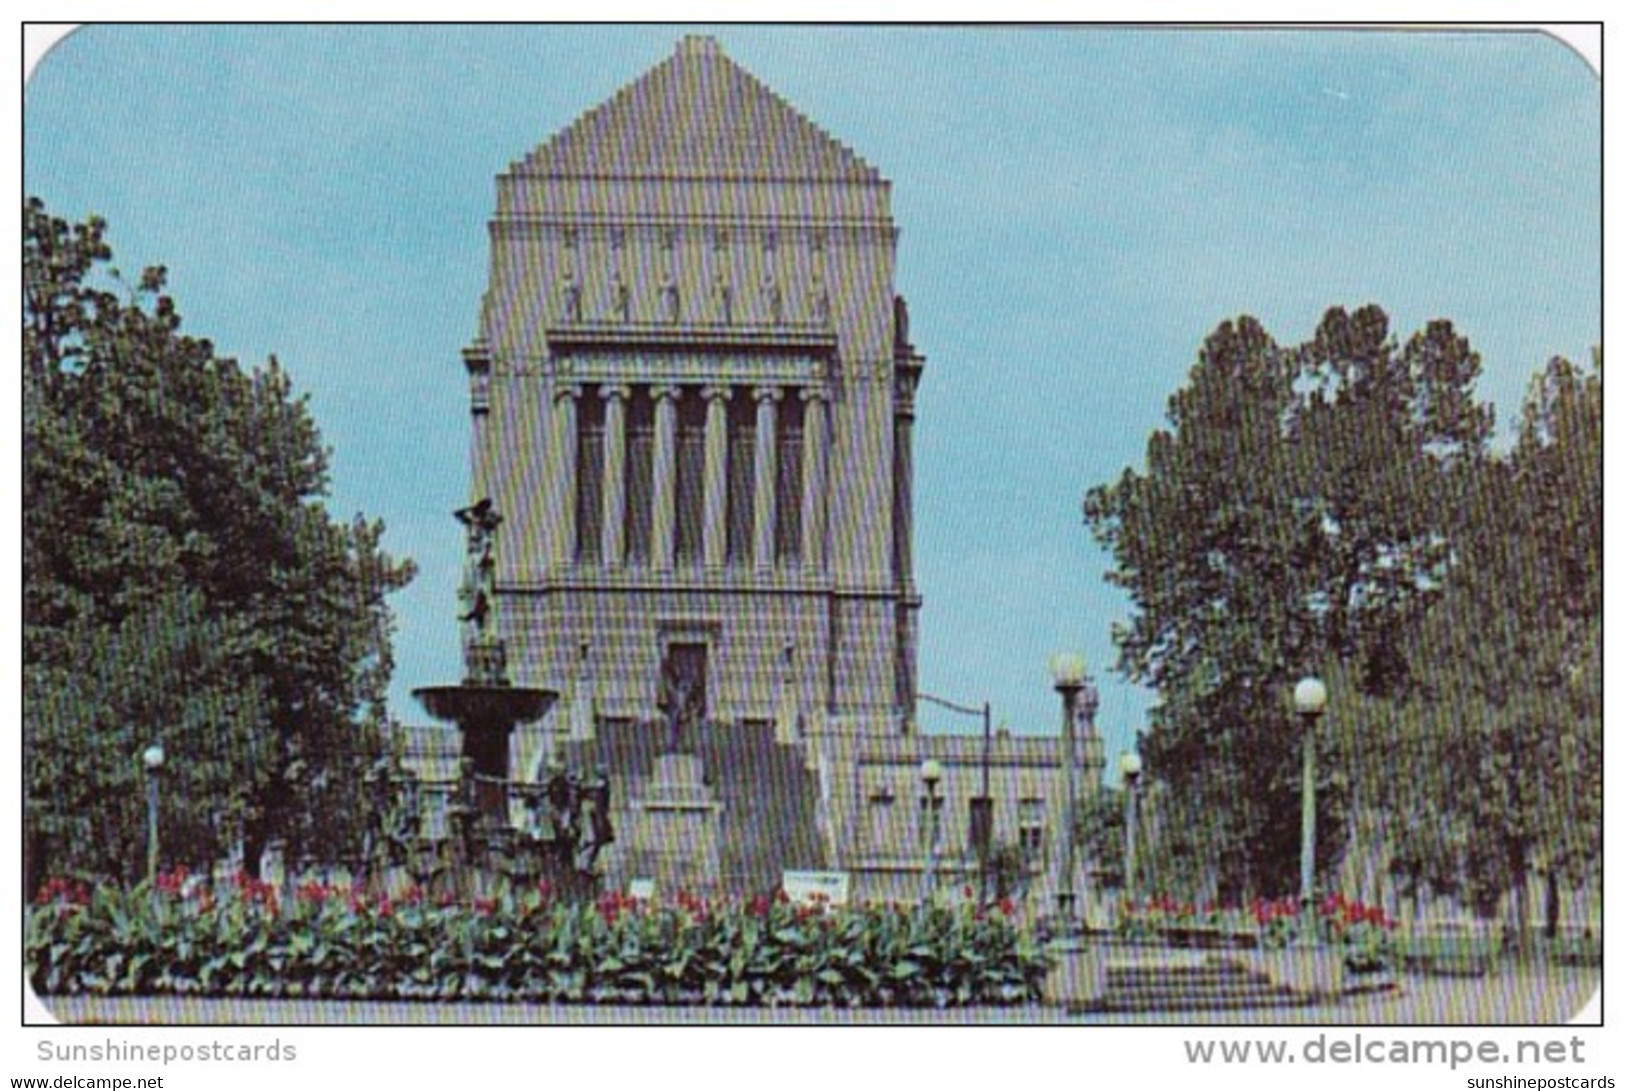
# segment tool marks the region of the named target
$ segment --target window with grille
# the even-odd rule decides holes
[[[626,509],[627,531],[626,542],[628,563],[636,565],[647,564],[650,559],[653,513],[653,489],[654,414],[647,387],[636,387],[628,409],[628,444],[626,464]]]
[[[804,408],[800,400],[792,395],[783,399],[779,406],[775,527],[776,555],[780,564],[795,564],[800,560],[803,457]]]
[[[729,443],[727,473],[727,562],[731,565],[748,564],[752,557],[752,542],[754,497],[755,405],[753,399],[736,395],[728,407]]]
[[[576,560],[582,564],[597,564],[601,558],[604,459],[604,402],[595,395],[581,398],[578,406],[579,418],[577,464],[577,527]]]
[[[703,546],[705,434],[705,406],[697,390],[685,387],[678,402],[678,435],[676,477],[677,485],[675,554],[679,564],[692,565],[700,562]]]

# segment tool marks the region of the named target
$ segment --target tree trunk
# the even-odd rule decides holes
[[[1549,867],[1546,874],[1546,892],[1544,936],[1549,943],[1554,942],[1558,939],[1561,911],[1561,890],[1556,869]]]
[[[243,840],[242,869],[247,874],[257,879],[263,878],[263,857],[268,844],[268,837],[258,823],[246,833]]]
[[[1528,876],[1526,867],[1520,862],[1515,869],[1511,888],[1512,910],[1510,953],[1520,958],[1528,957],[1531,947],[1531,935]]]

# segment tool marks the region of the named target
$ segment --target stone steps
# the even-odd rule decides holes
[[[700,760],[708,792],[720,805],[719,873],[715,881],[716,893],[731,896],[770,893],[778,888],[784,870],[821,870],[826,863],[817,825],[818,778],[807,770],[800,744],[778,742],[769,723],[734,724],[706,723],[686,741],[686,749]],[[631,829],[628,801],[645,793],[648,780],[667,743],[664,729],[656,723],[600,723],[593,739],[573,742],[566,749],[567,761],[585,766],[602,761],[614,780],[617,829],[624,832],[615,852],[623,854],[630,850],[625,835]]]
[[[1086,1010],[1097,1012],[1162,1012],[1297,1007],[1313,1002],[1309,997],[1271,981],[1269,977],[1238,964],[1217,960],[1195,964],[1153,964],[1107,965],[1105,994]]]

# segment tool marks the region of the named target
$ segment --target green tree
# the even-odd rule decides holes
[[[283,838],[293,853],[352,853],[360,837],[347,806],[381,750],[392,621],[385,597],[411,579],[413,567],[382,552],[380,522],[334,520],[324,508],[328,457],[308,408],[275,360],[251,371],[215,354],[210,342],[184,334],[161,267],[146,269],[133,286],[113,269],[102,220],[70,224],[31,198],[24,208],[24,614],[26,829],[31,880],[47,869],[134,876],[141,866],[139,750],[158,741],[169,751],[163,817],[168,855],[201,863],[241,836],[253,867],[269,839]]]
[[[1457,497],[1452,578],[1441,601],[1417,634],[1416,649],[1429,663],[1429,676],[1419,690],[1449,777],[1449,822],[1473,835],[1462,839],[1457,854],[1436,864],[1459,870],[1465,896],[1488,916],[1509,896],[1513,914],[1510,928],[1517,948],[1528,949],[1531,903],[1529,884],[1538,869],[1546,876],[1549,925],[1560,906],[1560,888],[1577,886],[1593,874],[1601,852],[1601,525],[1602,407],[1600,358],[1586,371],[1559,357],[1532,382],[1514,450],[1483,468]]]
[[[1133,616],[1115,632],[1123,675],[1157,689],[1160,698],[1146,742],[1147,773],[1165,780],[1173,796],[1206,816],[1201,832],[1218,872],[1220,898],[1295,890],[1299,807],[1299,731],[1285,695],[1301,674],[1345,671],[1364,694],[1402,694],[1412,681],[1402,636],[1439,593],[1451,565],[1450,524],[1439,501],[1485,457],[1493,416],[1473,395],[1480,359],[1447,322],[1433,322],[1400,347],[1379,308],[1328,311],[1309,343],[1282,347],[1251,317],[1224,323],[1208,337],[1186,384],[1169,400],[1169,427],[1150,436],[1144,471],[1129,469],[1114,483],[1089,490],[1084,517],[1116,563],[1108,578],[1129,592]],[[1346,782],[1322,793],[1318,866],[1324,871],[1341,852]]]

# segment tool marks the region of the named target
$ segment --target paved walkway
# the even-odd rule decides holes
[[[1070,1016],[1060,1009],[1035,1005],[1007,1008],[982,1007],[956,1010],[660,1007],[656,1006],[225,1000],[65,997],[51,998],[46,1005],[62,1022],[95,1024],[302,1025],[575,1025],[579,1024],[732,1025],[1150,1024],[1155,1025],[1555,1025],[1576,1018],[1600,989],[1601,973],[1594,969],[1506,969],[1482,979],[1407,976],[1397,992],[1347,998],[1339,1003],[1296,1009]],[[1600,1005],[1585,1013],[1589,1024],[1601,1020]]]

